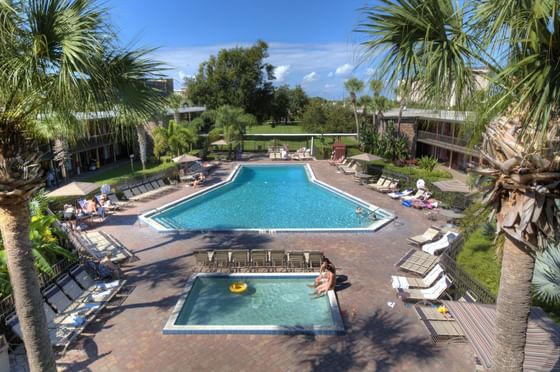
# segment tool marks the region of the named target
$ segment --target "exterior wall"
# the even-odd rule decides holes
[[[409,153],[410,153],[412,157],[416,152],[416,145],[417,127],[417,123],[415,122],[409,122],[405,123],[401,122],[400,127],[400,134],[404,136],[408,139],[409,147]]]

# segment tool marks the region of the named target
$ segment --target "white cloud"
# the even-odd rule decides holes
[[[332,71],[328,73],[327,77],[331,78],[329,77],[333,77],[334,74]]]
[[[286,78],[288,75],[290,71],[290,65],[281,65],[274,68],[274,76],[276,77],[276,81],[279,82],[283,82]]]
[[[377,69],[373,68],[367,68],[365,74],[366,76],[371,77],[377,73],[378,72]]]
[[[303,77],[303,83],[307,83],[312,82],[319,80],[320,76],[315,72],[314,71],[308,74]]]
[[[335,88],[335,85],[333,84],[325,84],[324,87],[326,89],[330,89]]]
[[[345,76],[351,73],[354,67],[352,64],[346,63],[337,68],[335,72],[335,74],[341,76]]]
[[[183,71],[184,70],[179,70],[178,73],[179,78],[180,82],[183,82],[185,78],[190,78],[194,77],[194,75],[188,74]]]

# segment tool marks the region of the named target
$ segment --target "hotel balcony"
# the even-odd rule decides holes
[[[461,153],[468,155],[479,156],[478,151],[474,149],[467,147],[467,142],[465,139],[461,138],[438,134],[436,133],[419,130],[417,137],[417,142],[419,142]]]

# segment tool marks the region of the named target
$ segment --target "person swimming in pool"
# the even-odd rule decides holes
[[[359,206],[355,209],[355,213],[358,215],[362,215],[363,213],[363,209]]]

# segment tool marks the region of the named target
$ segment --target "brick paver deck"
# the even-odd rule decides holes
[[[255,233],[161,234],[136,222],[138,214],[193,192],[192,188],[182,188],[161,198],[136,205],[112,216],[99,228],[113,235],[137,255],[138,260],[127,264],[124,268],[128,281],[128,287],[119,305],[106,310],[101,316],[59,361],[59,366],[68,370],[117,371],[350,371],[444,371],[474,371],[474,353],[468,344],[432,344],[425,329],[415,317],[413,310],[396,299],[388,278],[397,271],[393,264],[408,250],[406,238],[423,232],[430,224],[421,211],[404,208],[397,202],[353,182],[352,177],[339,174],[323,160],[310,163],[319,179],[376,205],[396,213],[399,219],[374,233],[280,233],[273,235],[260,235]],[[230,335],[162,335],[162,329],[194,266],[194,248],[242,248],[320,249],[337,265],[339,274],[348,278],[337,294],[347,326],[347,334],[342,336]],[[214,179],[226,176],[231,168],[228,164],[214,173]],[[397,302],[396,308],[389,308],[387,301]]]

